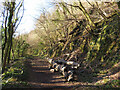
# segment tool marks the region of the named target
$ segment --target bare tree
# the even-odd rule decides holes
[[[14,1],[7,2],[9,1],[3,2],[4,7],[3,16],[4,20],[2,26],[3,27],[2,30],[3,30],[2,33],[3,38],[2,39],[3,42],[2,47],[2,59],[3,63],[2,68],[4,69],[2,69],[3,71],[2,72],[6,71],[5,70],[6,65],[9,64],[11,53],[12,46],[13,42],[13,34],[14,34],[22,19],[24,12],[24,7],[23,3],[24,5],[24,0],[20,0],[18,4],[17,5],[17,1],[12,2]],[[23,11],[21,17],[20,17],[19,13],[21,9],[22,7],[23,9]]]

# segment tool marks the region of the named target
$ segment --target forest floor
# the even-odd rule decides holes
[[[31,88],[58,88],[56,89],[61,88],[71,89],[80,88],[84,88],[87,87],[85,88],[93,87],[97,87],[93,85],[88,85],[91,83],[76,81],[70,82],[66,82],[64,78],[59,72],[55,72],[55,73],[50,72],[49,67],[49,62],[48,64],[47,60],[43,59],[41,59],[38,57],[34,57],[34,59],[28,59],[27,62],[28,73],[29,75],[28,74],[29,78],[28,76],[27,81]]]

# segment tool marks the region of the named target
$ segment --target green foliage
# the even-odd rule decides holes
[[[94,62],[93,65],[93,67],[96,62],[96,65],[98,61],[102,64],[103,62],[109,64],[107,65],[111,65],[110,62],[115,61],[114,63],[118,61],[119,55],[117,57],[117,55],[117,51],[118,53],[117,49],[120,49],[118,46],[119,44],[119,38],[118,34],[120,34],[120,30],[119,32],[118,28],[119,30],[118,26],[118,22],[117,17],[119,16],[115,15],[117,16],[111,18],[114,20],[108,20],[106,25],[106,22],[103,26],[103,30],[102,28],[101,33],[100,35],[96,37],[97,36],[93,36],[90,42],[90,47],[87,57],[87,61]],[[117,58],[116,56],[116,59],[113,58],[113,52],[115,56],[116,54]],[[116,34],[117,32],[117,36]]]
[[[15,87],[13,88],[18,87],[23,87],[28,85],[25,81],[27,77],[27,75],[26,66],[24,64],[25,60],[20,60],[18,61],[14,61],[14,64],[9,67],[11,68],[8,68],[8,70],[2,74],[2,82],[3,80],[2,84],[3,88],[9,88],[7,87],[11,88],[9,87]]]
[[[105,84],[107,85],[104,87],[109,88],[119,88],[120,86],[120,80],[113,80],[111,81]]]
[[[116,88],[116,89],[120,87],[120,80],[113,80],[107,79],[103,79],[100,84],[99,82],[95,84],[98,85],[103,85],[104,88]],[[101,88],[102,88],[102,87],[101,86]]]
[[[13,52],[12,52],[14,55],[14,59],[18,59],[17,58],[26,56],[28,48],[29,48],[29,44],[27,43],[26,42],[26,41],[21,38],[19,39],[14,39],[13,44]]]

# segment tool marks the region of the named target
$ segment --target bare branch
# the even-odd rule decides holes
[[[15,31],[13,32],[15,32],[19,25],[23,17],[24,13],[24,0],[23,1],[21,5],[23,6],[23,10],[22,15],[18,23],[15,28]],[[15,24],[16,24],[16,23],[15,22]]]

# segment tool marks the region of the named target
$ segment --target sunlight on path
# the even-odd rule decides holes
[[[30,64],[29,75],[28,81],[31,86],[34,87],[40,87],[38,88],[45,87],[74,87],[80,85],[82,85],[78,82],[73,82],[75,83],[71,82],[65,82],[65,80],[63,76],[58,72],[53,73],[49,71],[49,65],[47,61],[42,59],[37,58],[36,60],[36,58],[32,60],[29,60],[30,63],[28,64]]]

